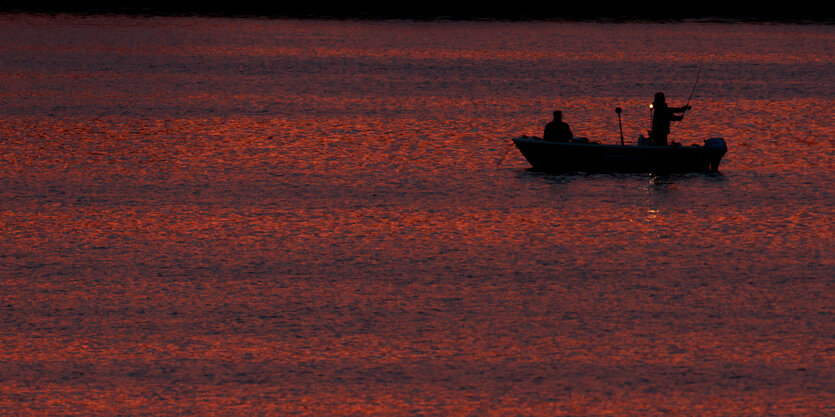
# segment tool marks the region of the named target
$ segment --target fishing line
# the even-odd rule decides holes
[[[514,144],[512,141],[508,144],[508,146],[503,155],[497,160],[496,165],[497,166],[499,166],[503,161],[503,160],[512,148]]]

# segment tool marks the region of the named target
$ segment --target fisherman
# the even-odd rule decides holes
[[[558,110],[553,112],[553,120],[545,125],[543,139],[547,141],[552,141],[565,142],[569,141],[574,137],[568,124],[562,121],[562,112]]]
[[[650,134],[650,141],[651,145],[660,146],[667,146],[667,138],[670,131],[670,125],[671,121],[681,121],[683,118],[683,113],[692,107],[688,105],[681,107],[668,107],[665,101],[665,97],[663,92],[659,92],[655,94],[653,106],[652,128]],[[677,115],[677,113],[682,113],[681,115]]]

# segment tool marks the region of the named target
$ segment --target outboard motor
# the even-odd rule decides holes
[[[709,138],[704,141],[705,145],[704,144],[705,149],[718,150],[722,150],[723,153],[727,151],[727,147],[725,142],[723,138],[716,137],[718,138]]]
[[[727,151],[727,147],[723,138],[709,138],[704,141],[704,148],[708,153],[709,172],[717,172],[719,164],[722,158]]]

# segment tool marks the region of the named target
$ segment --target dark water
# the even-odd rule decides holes
[[[81,415],[540,416],[570,415],[823,416],[835,413],[834,182],[835,29],[832,25],[350,21],[40,15],[0,15],[0,415],[29,416]],[[730,148],[717,175],[550,175],[533,172],[508,140],[522,134],[539,135],[552,110],[561,109],[575,133],[608,143],[620,142],[615,106],[621,107],[627,142],[649,127],[649,103],[655,91],[665,91],[673,105],[682,105],[695,85],[691,112],[673,127],[672,139],[687,144],[722,135]]]

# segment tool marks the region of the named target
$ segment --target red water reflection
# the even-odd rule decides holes
[[[25,63],[41,62],[25,80],[44,77],[46,84],[16,83],[15,92],[0,94],[9,103],[23,102],[0,126],[0,284],[0,411],[12,415],[544,415],[827,415],[832,405],[832,198],[827,183],[832,154],[831,121],[804,124],[805,140],[784,140],[796,123],[821,106],[816,97],[772,97],[728,102],[707,93],[679,131],[695,141],[721,130],[732,146],[724,176],[556,176],[533,173],[515,151],[497,163],[513,134],[538,134],[552,106],[565,105],[575,131],[615,142],[613,103],[643,116],[644,99],[631,76],[599,69],[624,89],[553,98],[556,90],[542,91],[540,60],[557,60],[586,72],[636,54],[636,46],[618,37],[609,52],[590,49],[594,39],[613,39],[613,26],[498,24],[512,39],[490,37],[497,27],[480,23],[434,25],[192,19],[128,20],[138,26],[104,25],[152,44],[127,48],[98,26],[73,20],[64,45],[47,36],[66,16],[39,31],[11,25],[34,39],[29,47],[3,46]],[[748,32],[745,47],[716,56],[712,63],[792,63],[811,54],[774,49],[756,35],[780,37],[759,26],[732,26],[727,30]],[[687,25],[616,26],[619,35],[649,44],[659,32],[668,37],[725,44],[713,31]],[[689,88],[697,47],[663,51],[645,58],[657,63],[687,62],[676,82]],[[762,86],[742,75],[720,80],[717,67],[704,91]],[[113,62],[121,62],[145,89],[122,89],[114,80]],[[56,99],[49,88],[94,87]],[[69,67],[61,71],[25,53],[42,54]],[[626,123],[631,132],[642,130],[639,115]],[[75,53],[88,59],[76,66]]]
[[[323,137],[315,149],[300,139],[269,137],[271,122],[170,120],[124,127],[101,119],[95,123],[46,124],[31,129],[56,139],[48,142],[13,135],[3,166],[6,205],[2,213],[5,293],[2,350],[5,359],[2,408],[29,415],[130,413],[195,414],[408,415],[422,410],[444,415],[692,414],[709,415],[747,414],[824,415],[830,383],[829,324],[815,320],[831,308],[830,283],[816,275],[833,264],[826,247],[832,229],[824,212],[794,210],[775,226],[758,207],[737,207],[733,212],[701,217],[706,202],[671,192],[677,185],[645,181],[644,189],[622,190],[591,207],[559,196],[596,194],[594,181],[536,182],[540,195],[511,209],[480,195],[496,185],[459,177],[475,188],[454,193],[437,191],[449,172],[486,172],[483,163],[459,164],[470,150],[451,140],[422,148],[379,134],[379,125],[354,125],[350,141]],[[721,263],[729,248],[744,252],[766,280],[736,281],[739,270]],[[304,120],[305,130],[334,128]],[[240,134],[240,126],[254,127],[261,135]],[[292,171],[275,178],[277,165]],[[819,269],[805,270],[816,257]]]

